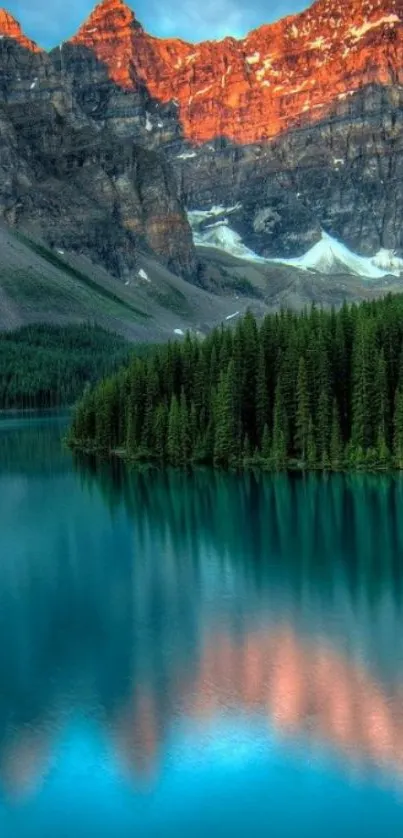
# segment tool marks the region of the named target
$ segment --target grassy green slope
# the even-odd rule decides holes
[[[212,291],[195,286],[175,276],[150,257],[139,254],[138,272],[125,282],[112,277],[105,270],[84,257],[51,249],[41,242],[33,241],[20,232],[12,231],[4,225],[0,225],[0,331],[39,322],[60,325],[90,321],[135,341],[166,340],[178,329],[184,330],[188,328],[204,332],[221,321],[233,311],[233,302],[226,297],[219,297]]]

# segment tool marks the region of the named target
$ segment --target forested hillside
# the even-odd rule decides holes
[[[122,452],[139,459],[156,460],[180,467],[192,463],[209,463],[225,467],[256,463],[268,468],[280,469],[290,466],[306,468],[403,467],[403,296],[327,311],[314,308],[299,315],[289,311],[267,316],[259,326],[250,312],[233,328],[216,329],[203,342],[188,335],[183,342],[171,343],[155,350],[147,359],[133,359],[129,367],[87,392],[76,411],[70,434],[71,445],[84,449]]]
[[[45,408],[70,405],[82,394],[85,386],[93,384],[101,378],[116,371],[129,356],[129,344],[122,338],[99,327],[88,325],[77,325],[62,327],[41,324],[29,326],[10,332],[0,332],[0,409],[10,409]]]

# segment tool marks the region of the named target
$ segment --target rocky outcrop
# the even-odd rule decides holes
[[[21,46],[24,47],[32,52],[40,52],[41,50],[39,46],[32,40],[25,36],[18,21],[5,9],[0,9],[0,37],[3,41],[4,38],[9,38],[16,42]]]
[[[138,252],[154,254],[167,268],[191,278],[196,270],[196,261],[190,228],[182,204],[178,198],[176,182],[169,164],[162,155],[119,137],[112,128],[95,121],[81,105],[77,80],[74,84],[62,65],[40,50],[28,48],[22,39],[9,38],[6,33],[0,41],[0,216],[14,227],[28,231],[54,247],[80,253],[101,264],[117,277],[127,279],[138,269]],[[69,59],[77,67],[73,54],[76,48],[71,46]],[[113,96],[113,83],[108,82],[109,93]],[[99,63],[92,54],[92,62]]]

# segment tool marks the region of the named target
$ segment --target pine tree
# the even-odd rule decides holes
[[[157,406],[154,415],[154,423],[153,434],[155,442],[154,450],[157,458],[162,461],[164,460],[166,455],[167,441],[168,415],[167,408],[163,403]]]
[[[333,400],[330,446],[330,464],[333,469],[338,470],[342,464],[343,447],[341,435],[339,411],[336,399]]]
[[[327,387],[323,387],[320,393],[317,411],[317,443],[318,449],[317,454],[319,463],[326,468],[329,463],[329,451],[330,433],[331,427],[329,413],[329,404],[328,391]]]
[[[219,374],[219,368],[218,364],[217,351],[215,343],[213,343],[210,359],[209,385],[210,389],[216,388],[218,382]]]
[[[252,449],[250,441],[248,434],[245,434],[243,444],[243,457],[245,461],[247,461],[251,459],[252,451]]]
[[[233,393],[232,388],[234,383],[233,374],[233,362],[231,361],[226,372],[221,374],[216,396],[215,421],[214,456],[214,460],[217,464],[221,464],[227,466],[233,461],[236,453],[236,445],[234,423],[234,416]]]
[[[256,374],[258,363],[258,335],[256,321],[251,312],[247,312],[242,322],[243,344],[242,372],[241,387],[241,402],[242,432],[244,436],[247,435],[253,447],[257,442],[256,421],[255,407],[256,405]]]
[[[311,415],[309,415],[306,448],[306,458],[307,464],[310,468],[314,468],[317,464],[317,451],[315,437],[314,425],[313,420]]]
[[[158,398],[159,388],[159,384],[156,361],[155,357],[147,360],[146,373],[146,391],[144,411],[142,426],[142,436],[141,443],[143,448],[152,451],[154,446],[154,412],[156,403]]]
[[[307,459],[308,447],[308,440],[310,416],[309,402],[308,383],[305,360],[302,356],[299,363],[297,386],[296,428],[295,441],[295,449],[297,454],[304,463]]]
[[[287,446],[285,430],[286,424],[286,415],[281,386],[279,382],[276,387],[275,396],[273,426],[272,449],[272,453],[271,457],[274,468],[278,470],[285,468],[287,463]]]
[[[126,433],[126,449],[129,454],[133,454],[137,449],[138,444],[137,435],[137,418],[136,409],[132,401],[129,399],[127,406],[127,417],[126,424],[127,428]]]
[[[283,429],[286,447],[291,448],[295,433],[296,403],[296,394],[299,363],[298,336],[293,324],[285,320],[284,331],[284,340],[287,340],[286,348],[279,356],[279,369],[277,380],[281,388],[286,423]]]
[[[395,463],[398,469],[403,469],[403,385],[400,385],[396,391],[395,399],[394,422],[394,430],[393,451]]]
[[[264,428],[268,421],[269,413],[269,398],[267,382],[266,365],[263,347],[261,344],[259,351],[258,365],[256,379],[256,422],[257,436],[260,444],[262,444]]]
[[[191,400],[193,396],[193,384],[195,364],[195,352],[193,342],[188,330],[183,343],[181,357],[182,355],[182,362],[181,385],[183,388],[185,393],[186,399]]]
[[[181,465],[186,465],[189,463],[191,456],[191,436],[189,418],[189,413],[186,400],[185,390],[182,387],[180,402],[180,427]]]
[[[373,328],[363,314],[363,309],[357,323],[357,329],[354,343],[353,366],[352,428],[351,440],[353,449],[358,457],[358,452],[363,452],[374,444],[375,440],[373,416],[374,394],[374,339]]]
[[[167,449],[168,458],[171,464],[175,466],[180,465],[182,458],[181,435],[181,419],[179,403],[175,395],[172,395],[169,413],[168,422]]]
[[[102,383],[100,390],[97,396],[95,411],[96,417],[96,445],[100,450],[105,451],[113,450],[116,444],[115,406],[115,386],[113,381],[108,380]]]
[[[264,426],[262,438],[261,453],[263,460],[269,461],[271,457],[271,444],[270,433],[269,428],[267,422]]]
[[[195,403],[194,401],[191,402],[189,423],[190,439],[191,450],[193,453],[197,445],[198,439],[198,427],[199,429],[198,418]]]
[[[374,415],[374,423],[377,433],[377,449],[381,457],[381,451],[383,459],[388,447],[389,435],[389,410],[388,387],[386,363],[384,351],[382,347],[378,356],[375,377],[374,400],[372,408]]]

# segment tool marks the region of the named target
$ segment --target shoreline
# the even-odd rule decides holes
[[[160,470],[175,469],[176,471],[189,472],[201,467],[212,469],[218,471],[236,474],[241,474],[253,471],[258,471],[265,474],[320,474],[324,475],[335,474],[391,474],[400,474],[403,469],[391,464],[346,466],[334,467],[310,466],[297,463],[291,459],[283,468],[277,468],[266,461],[251,460],[242,463],[224,466],[217,463],[205,461],[190,462],[185,465],[174,465],[166,461],[162,461],[156,458],[148,458],[128,454],[124,449],[108,450],[93,446],[83,446],[65,438],[63,443],[72,451],[87,456],[97,456],[105,460],[112,460],[116,458],[128,465],[135,466],[142,470],[150,470],[155,469]]]
[[[52,415],[60,413],[70,413],[74,409],[74,405],[65,406],[44,408],[6,408],[0,409],[0,417],[20,416],[39,415]]]

